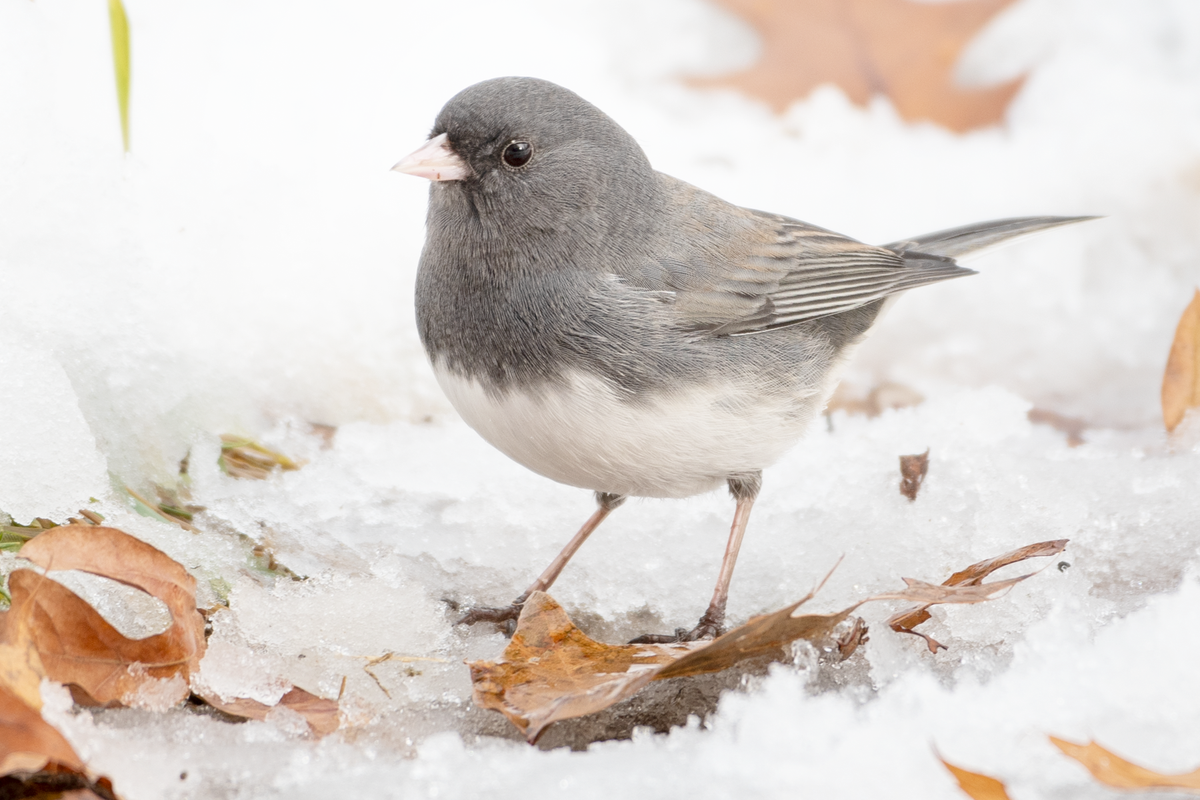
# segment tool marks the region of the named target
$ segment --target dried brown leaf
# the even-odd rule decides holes
[[[41,710],[40,682],[45,675],[45,670],[33,639],[29,624],[29,613],[14,616],[7,614],[2,618],[5,624],[0,625],[0,687],[8,691],[34,710]]]
[[[167,704],[183,700],[187,695],[187,684],[205,650],[204,622],[195,605],[195,581],[182,566],[152,546],[111,527],[67,525],[50,530],[29,541],[19,554],[45,568],[82,570],[142,589],[165,603],[173,620],[166,632],[135,641],[119,633],[88,604],[64,586],[28,569],[17,569],[10,575],[11,610],[2,616],[7,642],[19,619],[28,619],[28,634],[39,655],[48,678],[80,688],[75,697],[102,704],[127,702],[141,689],[157,688],[156,701]],[[178,677],[177,686],[154,683]]]
[[[750,23],[762,37],[763,55],[753,67],[728,77],[693,81],[700,86],[729,86],[765,100],[779,113],[823,83],[838,85],[854,103],[865,106],[875,94],[889,97],[901,116],[908,120],[931,120],[959,132],[1000,122],[1009,103],[1023,84],[1023,78],[990,88],[962,88],[953,77],[960,54],[980,29],[1015,0],[971,0],[967,2],[924,3],[907,0],[717,0],[721,5]]]
[[[869,641],[868,628],[863,619],[859,617],[853,617],[849,628],[835,640],[839,653],[839,659],[844,662],[860,647]]]
[[[984,584],[981,579],[1001,566],[1034,556],[1059,553],[1066,541],[1036,544],[968,567],[941,586],[907,578],[904,590],[869,597],[835,613],[794,615],[797,609],[812,598],[820,586],[797,602],[772,613],[756,617],[708,643],[609,645],[592,640],[576,627],[565,612],[547,593],[533,592],[525,602],[513,637],[499,661],[469,663],[475,705],[503,713],[532,743],[552,722],[598,712],[637,693],[652,681],[723,671],[749,659],[764,657],[778,659],[787,655],[786,645],[796,640],[829,641],[847,656],[867,638],[861,619],[847,636],[835,637],[835,628],[865,602],[900,599],[921,604],[918,608],[894,616],[888,623],[899,632],[913,632],[894,622],[914,619],[913,626],[928,618],[927,608],[940,603],[979,603],[993,598],[1030,575]]]
[[[915,500],[928,471],[930,450],[928,448],[925,452],[920,454],[899,456],[900,472],[901,472],[900,493],[911,501]]]
[[[1200,769],[1185,774],[1167,775],[1131,763],[1092,741],[1082,745],[1050,736],[1050,740],[1065,754],[1083,764],[1098,781],[1112,787],[1126,789],[1168,788],[1185,790],[1189,793],[1200,794]]]
[[[894,614],[886,622],[893,631],[912,634],[924,639],[931,652],[935,653],[946,647],[924,633],[913,629],[930,618],[928,607],[935,604],[963,602],[980,602],[991,598],[996,592],[1006,589],[1031,576],[1027,575],[981,586],[982,580],[1000,568],[1035,557],[1046,557],[1058,554],[1066,547],[1068,540],[1063,539],[1037,543],[1023,547],[997,557],[973,564],[951,576],[940,587],[929,584],[913,585],[920,582],[904,579],[912,592],[909,598],[922,602],[921,606]],[[978,599],[940,599],[938,592],[944,587],[976,587],[986,591],[959,593],[958,597]],[[921,593],[926,593],[931,599],[927,601],[919,598]]]
[[[912,388],[895,382],[883,382],[875,386],[864,396],[854,391],[847,383],[842,382],[835,390],[826,405],[825,414],[840,410],[852,415],[861,414],[871,417],[879,416],[883,411],[916,406],[924,402],[924,397]]]
[[[1170,350],[1162,384],[1161,399],[1164,423],[1167,431],[1173,431],[1183,419],[1187,411],[1200,405],[1200,290],[1197,290],[1180,318]]]
[[[779,658],[785,655],[784,645],[800,639],[814,642],[832,638],[833,630],[862,604],[859,603],[833,614],[811,614],[792,616],[795,611],[814,596],[815,589],[799,601],[775,612],[753,618],[709,643],[684,655],[659,671],[655,679],[696,675],[722,671],[742,661],[763,656]]]
[[[1067,434],[1067,445],[1073,448],[1084,444],[1083,432],[1087,430],[1088,426],[1084,420],[1066,416],[1050,410],[1038,408],[1032,408],[1027,413],[1028,420],[1035,424],[1044,424]]]
[[[44,720],[39,712],[27,704],[24,699],[0,685],[0,776],[6,776],[16,772],[37,772],[52,762],[77,771],[83,771],[83,763],[65,738]]]
[[[1010,800],[1004,784],[996,779],[982,774],[969,771],[951,764],[939,755],[938,759],[955,778],[962,791],[974,800]]]
[[[274,708],[286,708],[299,714],[305,719],[313,733],[319,737],[334,732],[339,726],[339,706],[336,700],[322,698],[298,687],[292,687],[273,707],[248,698],[235,698],[231,700],[225,700],[215,695],[200,695],[205,702],[223,712],[235,716],[262,721]]]
[[[43,719],[40,713],[7,688],[0,686],[0,798],[59,798],[117,800],[110,781],[105,777],[93,778],[86,772],[83,762],[63,736]]]
[[[45,670],[33,638],[30,626],[30,605],[21,613],[0,615],[0,685],[34,710],[40,711],[42,704],[40,686]]]
[[[632,695],[653,680],[656,671],[696,645],[607,645],[594,641],[579,630],[553,598],[542,592],[535,592],[525,601],[516,631],[499,662],[470,662],[474,701],[478,707],[500,711],[532,742],[552,722],[598,712]]]

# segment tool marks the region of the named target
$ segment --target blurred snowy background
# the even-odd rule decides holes
[[[1174,326],[1200,278],[1200,6],[1192,0],[1019,0],[974,39],[958,69],[963,81],[988,84],[1028,74],[1002,125],[958,135],[930,123],[905,123],[884,98],[862,109],[828,86],[778,116],[759,100],[686,82],[754,64],[760,41],[746,22],[700,0],[462,3],[127,2],[133,48],[132,154],[122,154],[105,3],[95,0],[2,0],[0,29],[0,511],[20,523],[90,510],[180,559],[200,580],[201,604],[230,603],[216,618],[203,676],[275,698],[292,682],[342,701],[351,713],[344,731],[315,743],[279,720],[232,725],[189,711],[80,710],[56,696],[46,714],[127,800],[167,797],[771,796],[956,798],[958,791],[931,753],[1006,779],[1015,798],[1105,796],[1043,737],[1096,738],[1130,758],[1168,772],[1197,767],[1200,462],[1193,425],[1169,441],[1159,420],[1158,389]],[[519,593],[591,511],[591,496],[532,475],[493,451],[459,421],[432,380],[414,331],[412,297],[428,184],[387,171],[422,142],[441,104],[469,83],[506,73],[540,76],[573,88],[629,129],[656,167],[741,204],[783,213],[876,243],[994,217],[1097,213],[1106,219],[1048,234],[972,260],[980,275],[906,295],[859,353],[846,378],[851,394],[893,381],[926,401],[872,418],[837,412],[767,476],[733,584],[730,613],[736,621],[798,599],[845,553],[816,610],[831,610],[911,576],[938,582],[966,564],[1042,539],[1071,538],[1064,560],[993,604],[935,611],[929,632],[952,649],[937,655],[879,625],[888,609],[866,609],[874,634],[862,653],[841,667],[782,666],[725,695],[716,713],[670,733],[595,744],[586,753],[526,747],[498,716],[472,710],[465,658],[496,658],[505,640],[489,629],[457,630],[444,599],[498,604]],[[707,602],[733,505],[717,494],[685,501],[633,501],[612,517],[563,574],[554,595],[592,631],[612,641],[691,622]],[[255,437],[308,465],[265,481],[234,480],[216,467],[222,432]],[[151,497],[157,486],[178,488],[186,455],[199,533],[135,514],[122,484]],[[898,495],[897,455],[931,449],[930,475],[914,504]],[[1026,417],[1033,406],[1084,420],[1084,445]],[[256,544],[305,581],[252,569]],[[418,660],[382,662],[370,676],[362,667],[389,652]]]

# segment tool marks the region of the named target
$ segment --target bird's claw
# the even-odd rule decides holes
[[[456,621],[455,625],[471,625],[481,622],[489,622],[494,623],[501,627],[510,638],[515,631],[517,622],[524,604],[515,602],[506,607],[473,607],[464,615]]]
[[[665,634],[645,634],[631,640],[629,644],[663,644],[691,642],[718,638],[724,631],[722,618],[707,612],[700,620],[696,627],[690,630],[678,627],[673,635]]]

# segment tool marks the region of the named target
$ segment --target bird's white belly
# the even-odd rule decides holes
[[[824,400],[818,391],[807,397],[764,396],[763,392],[728,382],[688,388],[653,400],[622,401],[613,387],[600,377],[577,373],[561,386],[542,385],[534,392],[489,393],[477,380],[465,378],[434,364],[439,383],[464,420],[494,446],[528,468],[560,482],[597,491],[648,497],[686,497],[718,487],[730,476],[760,470],[777,460],[799,437]]]

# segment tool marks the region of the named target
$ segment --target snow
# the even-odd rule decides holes
[[[132,155],[122,156],[104,4],[73,1],[2,4],[0,12],[0,299],[0,510],[20,522],[90,510],[175,557],[197,576],[202,607],[220,603],[201,677],[211,689],[272,700],[293,684],[344,701],[344,730],[317,742],[290,712],[238,725],[196,711],[81,710],[48,684],[46,715],[126,800],[163,797],[800,796],[951,798],[961,796],[934,756],[1006,779],[1015,798],[1107,796],[1045,738],[1096,739],[1128,758],[1168,772],[1196,767],[1200,590],[1200,422],[1169,440],[1158,416],[1158,388],[1174,325],[1200,279],[1200,7],[1188,0],[1020,0],[975,41],[959,71],[975,83],[1030,74],[1003,127],[957,137],[933,125],[904,123],[883,99],[862,110],[828,87],[779,116],[733,92],[694,90],[680,75],[717,74],[753,62],[758,44],[745,25],[697,0],[496,4],[464,0],[449,13],[437,4],[127,3],[133,43]],[[496,658],[505,639],[485,626],[457,629],[447,602],[502,604],[522,590],[594,508],[590,495],[543,479],[506,460],[458,420],[436,387],[416,338],[410,305],[428,187],[387,168],[422,142],[441,103],[470,82],[502,74],[534,74],[572,87],[628,127],[658,168],[735,200],[880,243],[994,216],[1105,214],[972,260],[981,275],[909,293],[859,352],[846,380],[857,391],[891,380],[921,393],[925,402],[870,418],[837,412],[767,474],[733,583],[729,612],[736,621],[799,599],[845,554],[813,608],[822,612],[900,585],[901,575],[938,581],[965,565],[1038,540],[1070,538],[1066,553],[998,602],[937,610],[927,630],[952,649],[932,657],[919,640],[886,631],[887,604],[864,608],[873,635],[859,656],[837,667],[804,655],[763,675],[700,685],[720,706],[668,733],[604,740],[619,718],[567,722],[546,733],[545,749],[526,746],[500,716],[473,708],[464,660]],[[616,511],[564,572],[553,593],[593,636],[612,641],[692,623],[709,597],[733,503],[717,493],[683,501],[632,501]],[[216,467],[220,433],[247,434],[307,464],[265,481],[232,480]],[[199,532],[136,515],[120,487],[176,486],[185,455]],[[898,494],[897,456],[930,449],[930,472],[914,504]],[[1084,445],[1026,417],[1033,406],[1085,419]],[[303,581],[262,570],[257,544]],[[634,707],[651,720],[673,701],[662,693]],[[550,747],[598,740],[584,752]],[[338,426],[330,442],[311,423]]]

